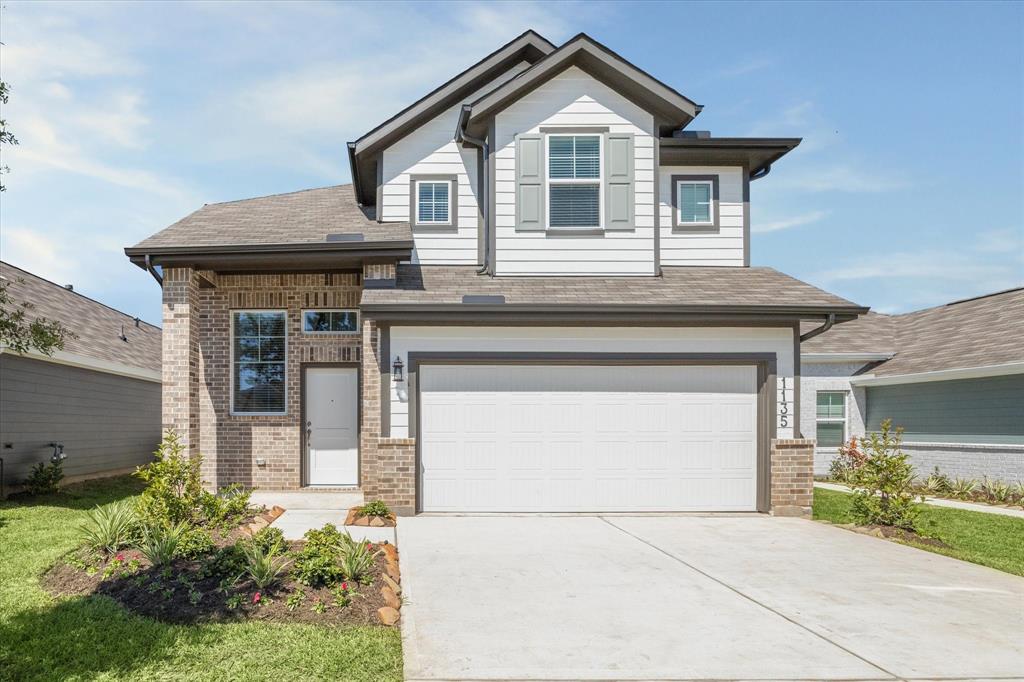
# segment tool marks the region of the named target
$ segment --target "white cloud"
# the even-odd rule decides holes
[[[743,61],[737,62],[730,66],[721,69],[714,73],[716,78],[733,78],[764,70],[774,66],[778,63],[775,58],[763,56],[751,57]]]
[[[809,224],[819,221],[828,215],[828,211],[815,210],[784,219],[767,221],[754,223],[751,228],[754,233],[765,233],[779,231]]]
[[[974,249],[983,253],[1004,253],[1017,254],[1019,258],[1024,259],[1024,229],[1020,228],[993,229],[979,234]]]
[[[782,172],[774,178],[774,186],[781,189],[792,189],[808,192],[878,193],[905,189],[911,185],[910,181],[900,175],[874,168],[867,169],[843,163],[817,164],[802,163],[797,170]]]

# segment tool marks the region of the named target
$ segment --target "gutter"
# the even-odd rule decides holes
[[[806,352],[801,352],[801,362],[817,363],[838,362],[880,362],[889,360],[893,358],[895,354],[890,352],[841,353],[841,352],[834,353],[820,352],[822,353]]]
[[[151,261],[151,255],[147,253],[145,256],[145,268],[152,276],[162,288],[163,284],[163,278],[161,274],[156,271]]]
[[[799,306],[674,305],[601,304],[589,305],[535,304],[412,303],[377,303],[362,301],[359,308],[365,312],[430,313],[470,312],[474,314],[500,313],[583,314],[621,314],[626,313],[640,315],[672,314],[719,315],[750,315],[804,317],[817,317],[827,315],[834,320],[841,316],[851,320],[867,312],[868,308],[853,306],[848,308]]]
[[[982,378],[1020,374],[1024,374],[1024,361],[1003,364],[941,370],[925,372],[883,376],[876,376],[872,374],[850,377],[850,384],[858,386],[879,386],[908,384],[963,379]]]
[[[482,207],[481,214],[483,218],[483,237],[484,247],[481,267],[476,271],[479,275],[490,274],[490,250],[489,246],[490,236],[490,207],[488,203],[488,198],[490,194],[489,177],[488,171],[490,151],[489,142],[485,139],[471,136],[466,133],[466,127],[473,106],[464,104],[461,108],[456,130],[455,141],[459,144],[469,144],[482,150],[483,159],[482,168],[478,171],[482,174],[483,182],[483,191],[479,199]]]
[[[821,326],[810,331],[804,334],[800,335],[799,339],[801,343],[806,341],[826,332],[832,328],[836,321],[836,317],[835,313],[829,313],[825,323]],[[864,309],[865,314],[868,309]]]
[[[363,205],[360,194],[361,182],[358,170],[358,166],[356,160],[356,142],[348,142],[347,144],[351,179],[356,202],[361,208]],[[378,206],[378,211],[380,210]]]

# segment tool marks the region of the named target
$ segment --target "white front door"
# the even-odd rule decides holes
[[[755,511],[757,492],[757,373],[754,366],[622,366],[420,365],[421,412],[420,416],[422,511],[496,512],[703,511]]]
[[[358,373],[356,368],[340,367],[310,367],[305,370],[305,419],[308,477],[308,485],[358,485]]]

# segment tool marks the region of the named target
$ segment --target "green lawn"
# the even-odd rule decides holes
[[[1000,515],[925,505],[920,505],[920,514],[918,518],[918,530],[920,534],[938,539],[950,546],[946,549],[914,544],[919,548],[990,567],[1024,577],[1024,519]],[[813,518],[834,523],[853,523],[850,513],[852,494],[815,487],[814,495]]]
[[[69,486],[64,493],[27,502],[0,502],[0,678],[7,680],[275,680],[402,680],[402,660],[399,630],[386,628],[335,629],[311,626],[250,623],[173,626],[130,614],[105,597],[52,598],[40,589],[37,577],[77,543],[77,530],[87,510],[95,506],[138,494],[141,486],[129,477]]]

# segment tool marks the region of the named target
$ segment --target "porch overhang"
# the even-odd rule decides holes
[[[747,168],[750,175],[758,175],[800,144],[801,138],[662,137],[659,141],[659,160],[661,166],[688,165],[730,166],[737,165]]]
[[[197,269],[221,271],[259,271],[292,272],[335,270],[358,268],[367,263],[397,262],[411,259],[413,244],[412,240],[392,241],[311,242],[307,243],[164,247],[151,248],[129,247],[124,252],[134,264],[143,269],[148,269],[147,264],[162,267],[192,267]]]

